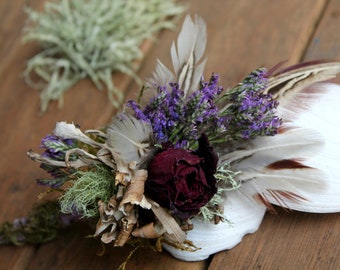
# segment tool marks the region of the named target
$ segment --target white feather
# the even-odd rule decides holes
[[[260,137],[256,138],[248,147],[247,149],[239,150],[226,154],[220,157],[221,162],[227,161],[232,162],[238,160],[242,160],[235,165],[236,170],[242,171],[254,165],[259,166],[259,165],[266,166],[276,161],[284,159],[305,158],[316,152],[321,150],[324,140],[320,134],[314,131],[300,128],[293,128],[274,136]]]
[[[157,60],[157,64],[155,69],[153,73],[151,78],[147,80],[147,85],[150,87],[166,86],[169,82],[175,82],[175,77],[173,73],[158,59]]]
[[[234,171],[240,171],[239,180],[243,182],[249,182],[253,189],[251,196],[259,194],[268,201],[268,196],[274,199],[269,201],[286,207],[285,200],[292,200],[296,201],[302,197],[301,190],[306,190],[312,192],[318,192],[327,185],[323,181],[325,177],[322,171],[312,168],[294,168],[288,169],[280,168],[272,169],[271,165],[284,160],[290,160],[298,162],[305,160],[321,151],[323,147],[324,139],[318,133],[311,130],[299,128],[292,128],[275,136],[269,137],[260,137],[254,140],[250,149],[240,150],[228,154],[221,157],[222,161],[227,160],[233,162],[232,166]]]
[[[240,180],[247,181],[252,188],[253,193],[247,193],[251,197],[259,193],[266,202],[287,207],[291,209],[309,212],[318,212],[323,213],[340,211],[340,140],[339,136],[340,132],[339,111],[338,107],[340,103],[340,85],[318,84],[311,93],[313,97],[318,96],[318,100],[313,98],[306,101],[306,93],[296,93],[294,103],[299,104],[304,103],[308,105],[303,111],[303,106],[298,108],[296,114],[292,111],[295,107],[287,103],[283,105],[282,112],[286,110],[289,114],[289,121],[285,125],[286,131],[272,137],[261,137],[255,140],[250,148],[233,152],[220,157],[225,160],[236,161],[233,165],[234,170],[241,171]],[[293,160],[301,163],[301,168],[270,168],[270,164],[284,160]]]
[[[114,117],[111,122],[107,128],[107,143],[110,148],[127,164],[133,161],[139,161],[142,156],[149,150],[152,139],[152,129],[150,125],[130,115],[123,114]]]
[[[152,78],[148,80],[148,86],[163,86],[171,82],[178,82],[180,89],[185,92],[185,96],[195,90],[202,76],[205,63],[205,60],[201,60],[203,56],[206,45],[207,38],[206,33],[206,25],[202,18],[195,16],[194,22],[189,15],[185,19],[177,40],[177,43],[173,42],[171,48],[171,56],[174,73],[171,72],[159,59],[156,68],[153,73]]]
[[[267,190],[280,190],[295,193],[298,195],[300,194],[300,190],[314,192],[318,191],[324,187],[323,178],[325,176],[320,170],[313,168],[306,168],[302,169],[290,169],[274,170],[262,169],[261,171],[253,169],[246,172],[240,175],[240,179],[245,181],[250,180],[257,183],[258,187],[258,191],[263,192]]]
[[[291,125],[298,126],[305,128],[317,130],[324,138],[325,144],[321,151],[312,156],[304,162],[305,165],[317,168],[325,174],[324,181],[327,188],[316,193],[305,190],[301,190],[301,195],[306,198],[306,201],[299,203],[288,201],[285,203],[292,209],[309,212],[340,212],[340,158],[340,113],[339,109],[340,99],[340,86],[332,84],[317,84],[318,92],[322,94],[309,106],[308,110],[302,111],[291,120]],[[270,199],[271,203],[275,202]],[[315,87],[313,91],[317,91]],[[306,173],[306,177],[310,175]]]
[[[193,22],[190,16],[187,16],[183,24],[181,32],[179,34],[177,42],[177,48],[174,42],[171,48],[171,55],[175,73],[177,76],[180,87],[186,94],[194,90],[198,83],[204,67],[204,62],[199,66],[196,65],[201,59],[203,55],[206,45],[207,38],[206,35],[206,26],[204,21],[199,17],[195,15],[195,21]],[[199,68],[195,71],[196,66]]]

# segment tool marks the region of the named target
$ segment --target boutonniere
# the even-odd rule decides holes
[[[83,131],[74,123],[58,122],[53,132],[42,140],[43,153],[28,152],[29,157],[40,164],[52,177],[47,179],[38,179],[38,184],[46,186],[49,192],[58,193],[57,200],[44,202],[36,206],[29,217],[1,226],[1,242],[18,244],[47,242],[55,236],[58,229],[80,219],[94,224],[93,236],[106,244],[121,246],[128,244],[137,245],[146,241],[160,251],[163,247],[176,257],[185,260],[201,260],[218,251],[231,248],[242,240],[243,235],[257,230],[267,209],[274,211],[272,204],[301,211],[325,213],[340,211],[340,178],[338,164],[340,149],[339,133],[340,129],[336,111],[340,100],[340,86],[321,82],[335,77],[340,71],[340,62],[309,62],[283,69],[279,66],[270,69],[262,68],[253,71],[238,84],[230,88],[225,88],[219,84],[219,74],[212,74],[207,80],[203,76],[205,60],[204,53],[207,40],[205,22],[200,18],[187,16],[176,42],[171,45],[172,68],[167,67],[159,61],[154,72],[143,88],[138,100],[127,101],[123,111],[114,116],[106,129]]]

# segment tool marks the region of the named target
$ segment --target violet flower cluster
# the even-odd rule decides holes
[[[42,154],[43,157],[59,161],[65,161],[65,153],[69,150],[77,147],[77,141],[70,139],[63,139],[58,137],[54,135],[47,135],[42,139],[40,148],[46,149]],[[56,166],[50,165],[45,163],[41,163],[40,167],[49,173],[52,177],[52,179],[37,179],[37,184],[48,186],[52,188],[57,188],[61,186],[69,177],[71,173],[75,172],[75,170],[71,168],[63,168]],[[72,160],[72,156],[69,158]]]
[[[275,135],[279,126],[281,125],[281,119],[275,114],[278,103],[270,94],[263,94],[268,82],[266,69],[257,69],[251,73],[238,85],[220,96],[223,90],[218,84],[219,80],[219,76],[214,73],[208,82],[201,81],[199,89],[195,91],[186,98],[177,83],[169,83],[169,87],[159,85],[157,95],[151,99],[149,104],[143,108],[139,104],[134,101],[128,101],[127,106],[133,110],[136,117],[151,124],[157,143],[171,142],[175,147],[186,148],[195,148],[198,139],[202,133],[206,134],[209,139],[212,143],[225,143],[232,140],[238,140],[251,139],[257,136],[268,136]]]
[[[213,74],[209,82],[201,82],[199,89],[195,91],[185,98],[185,94],[176,83],[169,83],[170,89],[166,86],[159,86],[157,95],[151,99],[149,104],[143,108],[133,100],[128,101],[127,106],[132,108],[136,117],[151,124],[157,143],[171,142],[176,148],[190,148],[197,143],[198,139],[202,133],[206,133],[207,135],[215,133],[219,123],[223,123],[219,118],[219,111],[214,101],[223,90],[218,84],[219,80],[219,75]]]
[[[40,147],[45,149],[44,153],[42,155],[45,157],[51,158],[57,160],[64,160],[66,151],[76,147],[76,141],[71,139],[62,139],[54,135],[47,135],[42,139]]]
[[[251,139],[257,136],[271,136],[276,134],[279,127],[282,123],[282,121],[276,114],[276,109],[279,103],[269,94],[264,94],[264,90],[267,88],[268,82],[267,73],[266,69],[257,69],[251,73],[238,85],[226,93],[221,99],[228,104],[225,109],[221,111],[221,115],[223,115],[227,129],[227,135],[231,137],[234,140]]]

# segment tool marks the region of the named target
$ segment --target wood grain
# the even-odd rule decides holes
[[[188,13],[201,15],[208,26],[208,38],[206,76],[214,72],[221,74],[223,86],[227,88],[236,83],[253,69],[264,65],[269,67],[285,60],[290,64],[301,61],[321,58],[340,59],[340,36],[338,28],[340,21],[340,0],[330,0],[302,1],[242,0],[238,1],[226,0],[205,1],[201,0],[184,1],[188,4]],[[23,45],[20,41],[24,18],[22,6],[27,3],[38,8],[42,6],[43,0],[26,1],[20,0],[3,0],[0,4],[0,55],[2,60],[0,64],[0,113],[2,128],[0,135],[1,144],[0,181],[1,222],[25,215],[37,198],[38,194],[44,190],[36,186],[34,180],[40,176],[42,171],[26,157],[26,151],[30,148],[38,149],[42,137],[53,130],[55,122],[63,120],[79,123],[83,129],[105,126],[115,111],[109,103],[106,91],[98,91],[87,79],[81,82],[65,95],[63,108],[59,109],[55,102],[43,116],[39,111],[39,101],[37,93],[25,84],[21,75],[26,60],[40,49],[34,44]],[[182,262],[171,257],[168,253],[156,254],[148,249],[138,249],[127,265],[127,269],[262,269],[340,269],[340,214],[319,215],[295,212],[287,213],[280,211],[278,216],[267,214],[258,231],[254,234],[246,236],[241,243],[232,250],[221,252],[202,262]],[[64,231],[56,241],[37,247],[0,247],[0,269],[114,269],[120,265],[132,248],[116,249],[108,246],[106,252],[103,256],[96,255],[102,248],[98,241],[84,237],[94,232],[86,224],[78,224],[72,228]],[[168,63],[171,41],[177,37],[177,32],[163,31],[153,46],[146,49],[149,53],[142,63],[140,75],[143,79],[150,76],[158,58]],[[117,73],[114,78],[120,88],[131,98],[135,97],[139,89],[130,79],[123,75]]]

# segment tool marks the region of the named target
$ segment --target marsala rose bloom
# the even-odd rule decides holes
[[[146,182],[146,192],[149,197],[164,207],[172,210],[174,215],[182,220],[186,220],[198,213],[200,208],[210,201],[210,200],[217,191],[216,184],[216,180],[214,176],[216,169],[218,159],[216,154],[210,145],[206,136],[203,134],[199,141],[199,147],[197,151],[193,152],[182,149],[169,148],[162,151],[155,155],[148,168],[148,179]]]

